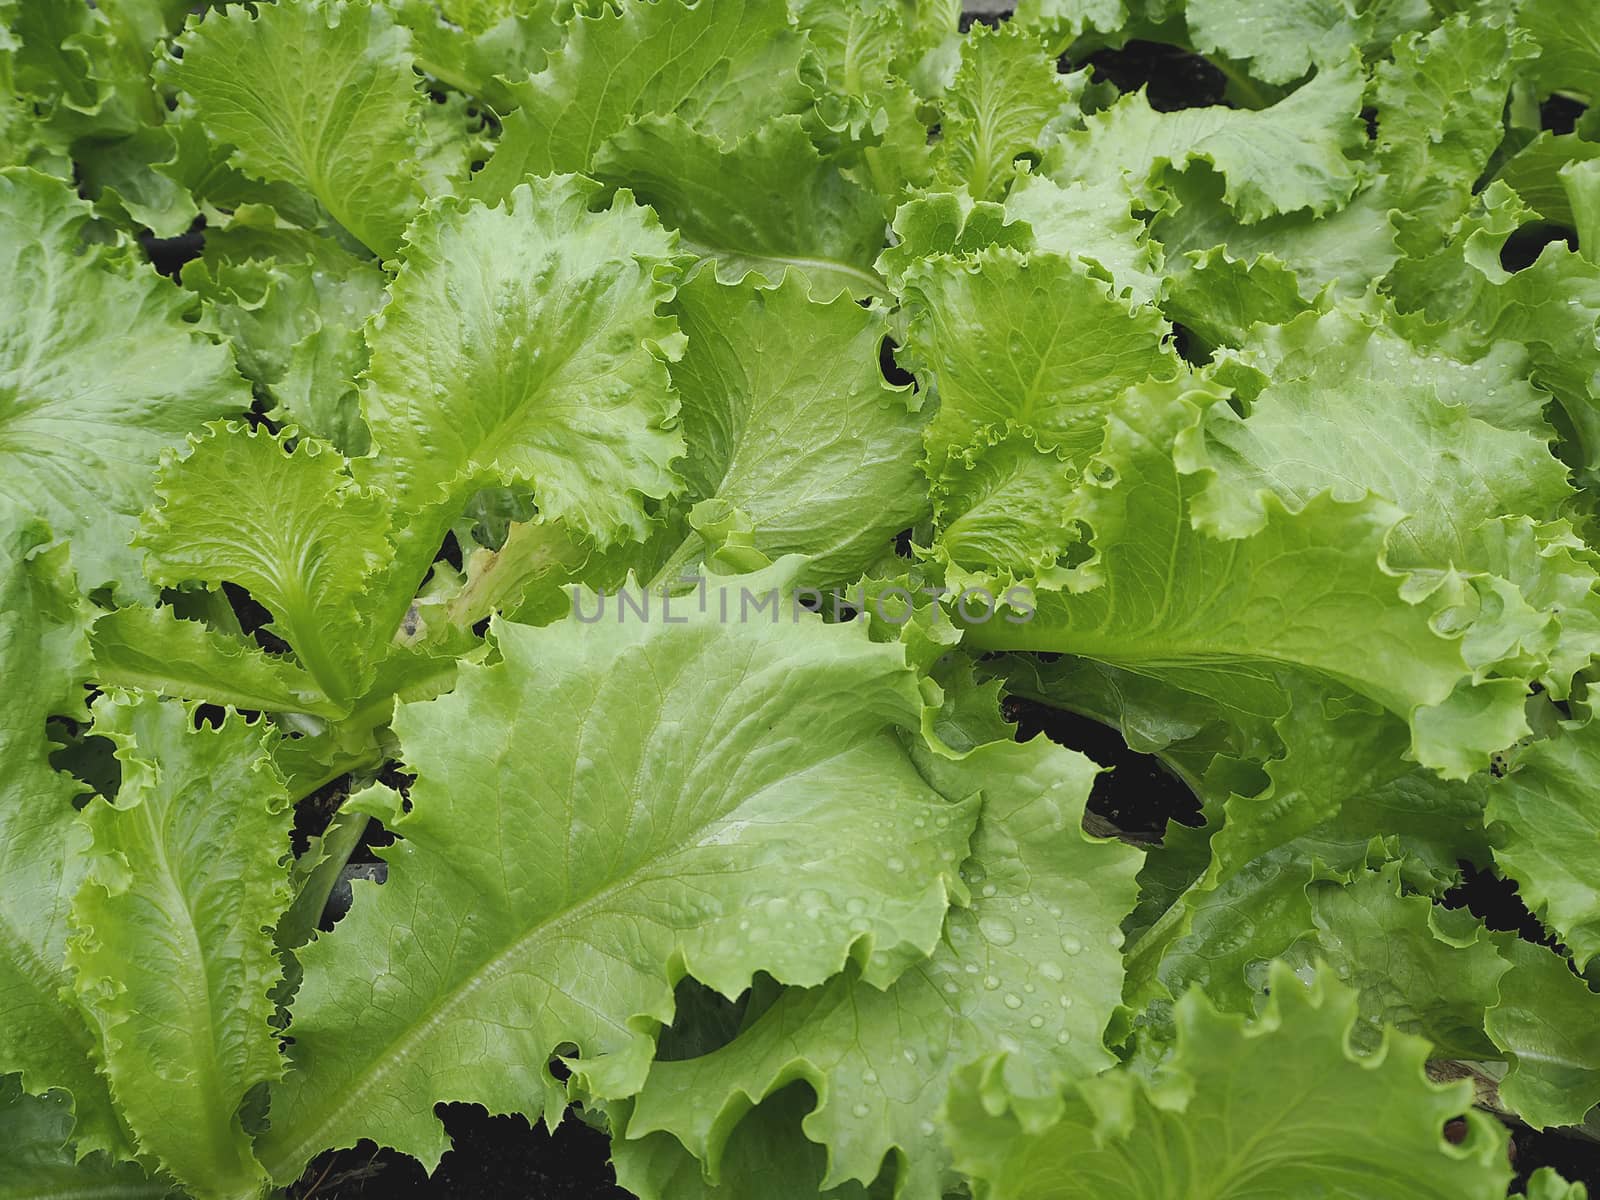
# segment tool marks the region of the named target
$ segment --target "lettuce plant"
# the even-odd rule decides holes
[[[1502,1197],[1512,1179],[1505,1125],[1580,1126],[1600,1097],[1600,859],[1595,852],[1600,737],[1587,696],[1600,643],[1600,121],[1600,43],[1566,0],[1023,0],[1008,20],[967,27],[954,0],[173,0],[0,0],[0,597],[0,1196],[308,1196],[327,1176],[325,1153],[371,1143],[438,1165],[447,1102],[604,1131],[620,1186],[647,1198]],[[1156,759],[1195,811],[1154,838],[1106,817],[1153,803],[1074,748],[1016,730],[1019,712],[1074,713]],[[1219,101],[1180,107],[1113,82],[1131,40],[1184,52]],[[1490,874],[1515,888],[1532,927],[1520,938],[1461,906],[1461,881]],[[370,847],[387,867],[336,921],[329,894]],[[1584,1195],[1545,1171],[1531,1195]]]

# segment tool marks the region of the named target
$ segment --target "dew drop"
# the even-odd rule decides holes
[[[852,1110],[853,1115],[857,1118],[864,1118],[868,1116],[871,1110],[869,1106],[865,1103],[857,1103]]]
[[[988,975],[983,980],[983,987],[990,991],[998,989],[1000,982],[996,976]]]
[[[1031,1028],[1038,1029],[1042,1027],[1044,1023],[1044,1017],[1037,1015],[1031,1016],[1028,1023]]]
[[[886,865],[891,872],[899,873],[905,870],[905,863],[900,857],[892,856],[886,860]]]
[[[1047,960],[1039,963],[1037,969],[1040,975],[1045,979],[1052,982],[1060,982],[1064,977],[1064,973],[1059,965],[1052,961]]]
[[[1004,916],[992,915],[980,919],[979,928],[984,938],[993,945],[1000,947],[1008,946],[1015,942],[1017,936],[1014,924]]]
[[[1069,1032],[1065,1030],[1060,1030],[1055,1037],[1058,1044],[1065,1045],[1071,1041],[1071,1036]]]
[[[1061,936],[1060,942],[1063,952],[1070,956],[1075,956],[1081,953],[1083,948],[1082,942],[1074,934],[1066,933]]]
[[[1009,1009],[1014,1010],[1020,1009],[1023,1005],[1023,1001],[1020,997],[1013,993],[1007,993],[1003,1000],[1004,1005]]]
[[[875,1085],[879,1082],[879,1077],[875,1070],[869,1069],[863,1073],[862,1078],[863,1083],[870,1086]]]

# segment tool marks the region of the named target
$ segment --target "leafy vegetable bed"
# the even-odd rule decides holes
[[[1028,0],[1008,22],[966,28],[952,0],[311,0],[203,6],[172,0],[0,0],[0,263],[0,667],[0,1196],[401,1196],[465,1134],[433,1192],[599,1196],[777,1198],[1362,1197],[1582,1197],[1595,1160],[1581,1127],[1600,1096],[1600,725],[1593,724],[1600,399],[1600,37],[1568,0]]]

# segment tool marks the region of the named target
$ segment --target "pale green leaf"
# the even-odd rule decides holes
[[[1600,1000],[1557,952],[1509,938],[1503,950],[1512,967],[1501,983],[1499,1003],[1487,1013],[1487,1030],[1497,1046],[1510,1057],[1511,1066],[1500,1084],[1500,1097],[1534,1128],[1579,1124],[1600,1098]]]
[[[1121,181],[1104,180],[1094,184],[1075,182],[1065,187],[1045,175],[1029,174],[1017,180],[1005,201],[1006,215],[1031,229],[1037,249],[1062,256],[1079,258],[1102,270],[1118,292],[1142,303],[1153,303],[1162,287],[1160,273],[1163,257],[1160,245],[1149,237],[1146,225],[1132,214],[1134,199]]]
[[[1399,211],[1393,219],[1400,231],[1401,245],[1413,254],[1437,247],[1449,225],[1464,213],[1478,181],[1503,136],[1502,122],[1513,75],[1534,50],[1506,16],[1479,11],[1459,14],[1423,37],[1414,35],[1397,42],[1393,61],[1378,66],[1375,101],[1379,126],[1377,162],[1385,177],[1379,186],[1385,202]]]
[[[115,741],[123,778],[114,802],[94,801],[87,810],[86,876],[71,906],[74,935],[68,950],[77,996],[102,1041],[104,1068],[118,1106],[142,1152],[180,1181],[197,1200],[226,1200],[260,1191],[266,1179],[239,1114],[251,1087],[278,1077],[282,1069],[269,994],[283,970],[270,932],[288,905],[289,801],[265,751],[263,731],[235,718],[216,730],[195,730],[190,709],[169,701],[106,696],[94,705],[96,733]]]
[[[1468,386],[1520,388],[1526,385],[1509,372],[1497,378],[1457,363],[1434,362],[1383,326],[1340,309],[1257,330],[1236,355],[1239,362],[1261,372],[1270,381],[1241,419],[1224,401],[1211,406],[1202,425],[1183,444],[1184,469],[1206,471],[1209,482],[1191,505],[1197,527],[1232,538],[1256,531],[1265,519],[1263,496],[1273,492],[1294,511],[1325,491],[1343,502],[1374,494],[1391,502],[1408,515],[1389,538],[1388,562],[1401,568],[1474,569],[1484,523],[1509,514],[1553,520],[1571,491],[1565,467],[1550,453],[1550,434],[1494,427],[1451,393],[1450,377],[1466,374]]]
[[[241,4],[209,12],[180,38],[181,60],[171,69],[174,82],[188,95],[203,126],[216,143],[234,147],[232,163],[255,179],[292,184],[315,197],[334,220],[380,257],[394,252],[422,197],[414,163],[420,131],[420,104],[406,30],[396,23],[387,6],[363,0],[300,0],[260,6],[258,13]]]
[[[1344,504],[1323,493],[1292,514],[1270,494],[1261,532],[1238,540],[1217,540],[1191,527],[1189,502],[1200,486],[1199,477],[1184,475],[1172,458],[1173,443],[1196,421],[1197,411],[1182,385],[1151,385],[1122,395],[1110,418],[1106,448],[1088,469],[1091,479],[1065,517],[1083,520],[1092,531],[1098,557],[1079,572],[1081,592],[1038,595],[1036,615],[1024,622],[992,621],[968,630],[967,644],[983,649],[1031,649],[1076,654],[1149,675],[1260,715],[1277,716],[1285,707],[1278,671],[1308,671],[1372,699],[1410,724],[1415,758],[1451,777],[1465,777],[1526,729],[1520,710],[1525,685],[1512,680],[1478,683],[1459,642],[1437,632],[1424,596],[1401,597],[1400,581],[1384,566],[1387,535],[1403,514],[1375,498]]]
[[[1049,254],[1023,255],[1009,249],[991,249],[967,258],[934,257],[912,268],[901,290],[911,314],[908,343],[915,369],[924,368],[941,404],[927,435],[930,461],[936,468],[986,428],[1011,423],[1036,435],[1040,443],[1081,464],[1100,446],[1106,414],[1119,392],[1150,377],[1172,379],[1182,365],[1161,339],[1165,329],[1158,313],[1114,296],[1109,286],[1078,263]]]
[[[419,71],[492,105],[497,114],[508,114],[517,106],[510,83],[521,82],[530,73],[544,70],[548,55],[560,47],[566,34],[559,17],[572,6],[562,0],[391,0],[397,17],[412,33],[412,49]]]
[[[402,705],[395,722],[408,765],[419,774],[381,892],[358,895],[352,915],[301,955],[307,980],[295,1007],[293,1071],[273,1099],[273,1127],[263,1151],[276,1179],[292,1178],[315,1152],[369,1136],[434,1163],[445,1146],[432,1104],[467,1099],[499,1112],[559,1115],[566,1097],[546,1063],[566,1046],[578,1086],[597,1097],[628,1097],[642,1085],[653,1051],[651,1028],[672,1018],[672,985],[685,973],[732,997],[760,970],[783,982],[814,987],[853,959],[869,982],[882,989],[934,947],[949,898],[965,894],[954,874],[976,815],[976,800],[943,798],[916,770],[895,727],[915,729],[921,713],[916,681],[899,648],[868,643],[864,631],[792,614],[773,591],[774,610],[722,623],[715,600],[702,612],[691,600],[652,620],[497,627],[500,664],[465,670],[454,694],[433,703]],[[772,573],[719,585],[762,595],[782,582]]]
[[[1306,986],[1281,962],[1271,972],[1268,1007],[1254,1022],[1216,1013],[1196,991],[1179,1003],[1176,1054],[1152,1082],[1124,1068],[1081,1085],[1048,1112],[1009,1106],[993,1070],[967,1071],[951,1101],[951,1122],[958,1163],[982,1180],[977,1194],[987,1200],[1064,1200],[1113,1194],[1135,1200],[1182,1196],[1189,1200],[1228,1200],[1270,1194],[1362,1200],[1489,1200],[1503,1195],[1511,1174],[1505,1151],[1506,1133],[1488,1117],[1471,1111],[1469,1085],[1436,1086],[1425,1077],[1426,1041],[1396,1032],[1369,1058],[1356,1057],[1345,1041],[1358,1016],[1356,995],[1319,971]],[[1469,1126],[1465,1142],[1454,1146],[1444,1139],[1444,1122],[1465,1113]]]
[[[1245,224],[1304,209],[1319,217],[1345,206],[1362,178],[1354,154],[1366,143],[1361,111],[1364,78],[1357,58],[1320,70],[1312,80],[1270,108],[1254,111],[1215,106],[1160,113],[1151,108],[1144,94],[1128,94],[1107,110],[1088,117],[1084,129],[1065,134],[1046,156],[1043,170],[1065,186],[1080,180],[1089,184],[1126,179],[1136,195],[1146,198],[1162,166],[1181,168],[1194,161],[1209,163],[1225,180],[1224,202]]]
[[[936,168],[942,182],[953,188],[963,187],[974,200],[1003,199],[1017,158],[1040,153],[1055,130],[1078,118],[1077,98],[1088,78],[1084,75],[1062,76],[1039,39],[1017,25],[1009,24],[996,31],[979,25],[962,42],[961,66],[944,101]]]
[[[895,1196],[910,1200],[939,1200],[953,1180],[934,1122],[954,1072],[974,1059],[1003,1050],[1017,1056],[1013,1082],[1040,1092],[1112,1065],[1101,1036],[1120,993],[1119,916],[1131,902],[1138,854],[1114,843],[1096,843],[1082,832],[1084,805],[1097,768],[1085,758],[1039,740],[1023,745],[999,741],[956,763],[925,757],[924,770],[943,793],[984,795],[978,831],[963,873],[976,892],[972,908],[952,910],[941,945],[885,992],[848,975],[812,991],[790,990],[726,1047],[700,1058],[655,1064],[626,1130],[630,1139],[668,1130],[705,1161],[711,1177],[748,1195],[755,1179],[738,1188],[723,1143],[747,1108],[799,1078],[812,1086],[818,1101],[803,1130],[830,1151],[825,1188],[850,1180],[870,1185],[887,1153],[896,1165]]]
[[[1600,860],[1590,850],[1600,839],[1600,801],[1592,784],[1600,764],[1600,725],[1561,729],[1554,737],[1534,743],[1517,755],[1509,773],[1491,786],[1486,816],[1496,837],[1493,857],[1502,871],[1517,882],[1522,899],[1568,947],[1580,969],[1600,952]]]
[[[1540,51],[1528,68],[1544,93],[1560,90],[1574,92],[1590,102],[1600,99],[1600,30],[1591,21],[1575,20],[1574,9],[1562,0],[1525,0],[1519,10],[1519,22],[1537,41]]]
[[[419,580],[444,534],[474,492],[485,485],[529,485],[541,511],[600,543],[645,536],[651,523],[645,505],[676,490],[670,463],[683,449],[666,362],[679,356],[682,337],[660,307],[674,295],[668,265],[676,241],[624,193],[601,211],[591,211],[596,185],[569,176],[521,185],[499,206],[442,201],[412,227],[402,269],[368,335],[373,355],[362,402],[376,457],[357,461],[359,477],[384,489],[395,506],[401,541],[398,570]]]
[[[753,527],[753,546],[771,560],[793,552],[811,559],[807,577],[819,583],[852,582],[925,512],[919,465],[924,417],[908,411],[909,391],[886,384],[879,368],[880,346],[889,333],[885,315],[841,297],[824,304],[808,300],[803,280],[790,276],[774,290],[722,285],[704,271],[679,291],[674,308],[688,341],[684,357],[670,369],[682,403],[682,426],[689,453],[679,469],[686,482],[685,503],[715,498],[742,511]]]
[[[1373,1052],[1389,1028],[1428,1039],[1433,1057],[1472,1060],[1494,1057],[1495,1047],[1484,1032],[1485,1011],[1497,1004],[1508,965],[1486,936],[1461,943],[1435,925],[1436,909],[1425,897],[1404,895],[1399,863],[1389,863],[1378,872],[1362,872],[1348,885],[1322,879],[1308,889],[1317,933],[1288,958],[1305,969],[1317,962],[1328,964],[1343,983],[1358,990],[1360,1022],[1352,1031],[1351,1043],[1362,1052]]]
[[[1364,5],[1352,0],[1189,0],[1185,17],[1196,48],[1208,54],[1219,53],[1225,58],[1250,62],[1250,75],[1269,84],[1289,84],[1301,77],[1312,67],[1334,67],[1349,59],[1365,40]]]
[[[95,679],[102,685],[143,690],[167,696],[196,699],[242,709],[310,713],[337,718],[343,711],[323,693],[313,678],[294,662],[267,654],[246,641],[198,622],[178,618],[171,608],[128,607],[101,616],[94,622],[91,633]]]
[[[545,70],[513,90],[520,107],[507,120],[500,146],[483,176],[484,195],[503,195],[529,175],[590,171],[603,144],[641,116],[676,116],[716,144],[733,142],[765,118],[800,111],[812,97],[799,71],[805,46],[801,33],[792,28],[784,0],[702,0],[692,5],[680,0],[628,0],[617,7],[603,6],[598,15],[574,18],[562,51]]]
[[[132,1158],[132,1145],[97,1066],[98,1044],[78,1009],[69,1000],[73,979],[66,962],[69,905],[84,872],[81,857],[74,851],[75,798],[86,790],[73,779],[52,770],[45,720],[54,713],[85,719],[80,683],[88,676],[83,627],[64,548],[48,549],[48,536],[0,497],[0,535],[4,536],[0,580],[0,665],[13,683],[0,701],[0,867],[0,992],[0,1073],[20,1073],[23,1090],[37,1095],[56,1089],[66,1094],[79,1154],[103,1151],[117,1159]]]
[[[164,465],[157,488],[160,504],[148,513],[138,541],[147,551],[146,570],[163,585],[235,583],[273,614],[272,630],[292,647],[301,665],[335,704],[352,702],[370,681],[376,650],[392,631],[376,628],[367,591],[373,576],[387,568],[392,550],[386,538],[387,506],[381,497],[361,489],[348,475],[344,458],[327,446],[305,437],[291,446],[281,437],[231,424],[214,427],[183,458],[173,455]]]
[[[55,535],[72,538],[74,567],[85,590],[112,583],[135,593],[144,591],[136,555],[128,547],[137,514],[151,501],[154,472],[162,449],[177,444],[202,422],[245,410],[251,401],[226,349],[211,344],[182,319],[188,306],[182,294],[147,267],[129,265],[105,249],[86,249],[80,241],[90,212],[65,183],[28,170],[0,170],[0,266],[25,304],[9,305],[0,328],[0,495],[47,520]]]
[[[991,427],[976,434],[973,443],[950,457],[932,486],[936,532],[932,547],[941,558],[968,571],[1023,578],[1049,571],[1079,538],[1076,529],[1062,519],[1079,481],[1078,468],[1064,455],[1042,450],[1033,435]]]
[[[687,250],[714,259],[718,275],[726,282],[737,282],[752,274],[773,285],[791,268],[807,277],[818,300],[846,290],[859,297],[883,295],[885,289],[870,267],[887,239],[883,201],[819,155],[798,117],[780,117],[757,127],[733,144],[691,128],[679,116],[645,117],[602,146],[593,171],[602,180],[634,190],[640,201],[655,207],[665,224],[680,231]]]

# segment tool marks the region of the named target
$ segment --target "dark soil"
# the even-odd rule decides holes
[[[1199,803],[1193,792],[1155,757],[1130,750],[1117,731],[1095,720],[1018,697],[1009,697],[1005,703],[1006,718],[1017,723],[1017,740],[1026,742],[1039,733],[1064,746],[1081,751],[1099,765],[1109,769],[1097,777],[1088,804],[1089,811],[1106,819],[1114,828],[1140,839],[1159,840],[1171,819],[1194,827],[1202,824]]]
[[[452,1104],[438,1110],[454,1143],[431,1178],[409,1157],[364,1143],[360,1148],[320,1156],[287,1195],[294,1200],[624,1200],[630,1195],[616,1186],[609,1163],[607,1137],[575,1120],[565,1120],[552,1135],[518,1117],[491,1117],[478,1105]]]
[[[1085,62],[1092,67],[1095,81],[1108,81],[1124,92],[1145,89],[1149,105],[1157,111],[1174,111],[1185,108],[1202,107],[1223,103],[1227,80],[1222,71],[1203,57],[1180,47],[1133,39],[1121,48],[1101,50],[1089,56]],[[1086,64],[1068,62],[1063,64],[1073,69]]]

